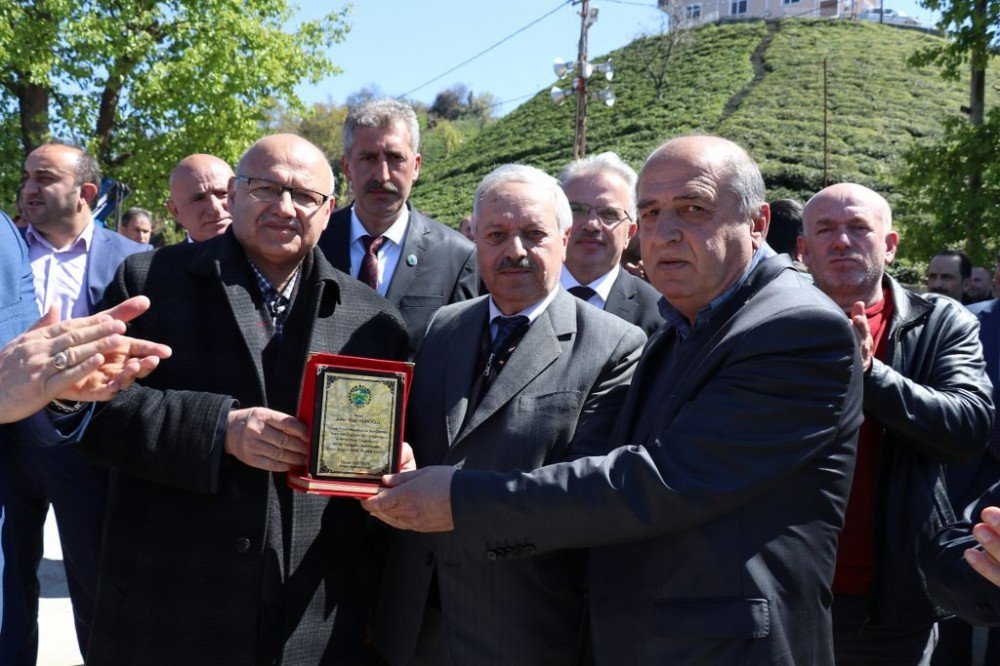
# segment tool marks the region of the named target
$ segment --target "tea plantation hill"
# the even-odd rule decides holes
[[[828,58],[829,105],[828,112],[829,181],[855,181],[885,192],[893,202],[892,174],[900,165],[900,153],[916,140],[930,139],[940,132],[942,120],[968,103],[968,81],[944,81],[935,68],[913,69],[905,65],[906,58],[923,44],[938,37],[862,21],[809,19],[708,24],[693,30],[679,54],[671,60],[660,100],[648,63],[657,51],[655,37],[643,38],[594,61],[613,60],[616,103],[611,109],[599,102],[588,103],[588,155],[613,149],[638,169],[646,155],[664,139],[684,133],[708,132],[730,138],[746,146],[762,168],[771,199],[790,195],[805,200],[823,185],[823,59]],[[446,158],[426,161],[412,195],[417,207],[454,227],[471,209],[475,186],[494,166],[515,161],[537,166],[554,175],[572,157],[574,104],[553,105],[547,88],[507,116],[488,126]],[[987,91],[996,83],[995,67],[988,70]],[[606,83],[595,77],[598,89]]]

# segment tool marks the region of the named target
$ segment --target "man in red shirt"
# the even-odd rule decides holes
[[[799,246],[816,284],[844,310],[854,326],[864,368],[864,422],[859,434],[857,461],[837,557],[833,588],[834,649],[838,666],[854,664],[929,664],[936,639],[934,622],[947,614],[930,599],[919,564],[919,553],[938,528],[954,520],[945,490],[942,463],[967,462],[982,454],[992,423],[991,386],[986,376],[976,319],[955,301],[935,294],[919,295],[906,290],[884,272],[897,250],[898,236],[892,229],[890,206],[884,198],[864,186],[846,183],[825,188],[808,202],[803,213],[804,233]]]

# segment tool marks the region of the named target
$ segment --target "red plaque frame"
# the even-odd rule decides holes
[[[297,418],[309,427],[310,452],[307,467],[290,470],[287,474],[287,483],[291,488],[304,492],[332,496],[360,498],[369,497],[377,493],[382,484],[377,480],[321,477],[312,473],[315,468],[318,449],[315,419],[316,412],[317,378],[327,370],[342,371],[349,373],[369,373],[373,375],[390,375],[398,378],[403,388],[400,417],[391,455],[391,471],[399,472],[401,448],[404,434],[404,417],[412,382],[413,364],[406,362],[356,357],[325,353],[312,353],[308,358],[304,372],[297,413]]]

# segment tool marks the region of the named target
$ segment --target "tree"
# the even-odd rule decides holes
[[[937,28],[949,34],[948,40],[930,42],[907,59],[911,66],[937,65],[946,79],[958,80],[964,65],[968,63],[970,72],[970,105],[962,110],[968,117],[956,117],[946,122],[944,135],[935,142],[912,148],[903,155],[906,165],[899,181],[909,206],[918,201],[925,205],[917,214],[924,219],[922,223],[913,225],[913,235],[928,254],[958,242],[979,262],[987,258],[983,242],[989,236],[995,240],[1000,227],[1000,219],[992,202],[1000,186],[1000,177],[994,166],[998,151],[997,140],[1000,117],[990,111],[988,124],[985,103],[985,75],[1000,23],[1000,0],[921,0],[920,4],[927,9],[942,12]]]
[[[968,62],[970,69],[970,103],[968,110],[970,121],[977,125],[983,124],[985,115],[984,97],[985,87],[985,72],[991,56],[991,50],[997,39],[997,28],[1000,23],[1000,0],[920,0],[921,7],[942,13],[937,27],[950,38],[945,41],[931,43],[916,52],[908,61],[913,66],[937,65],[941,67],[942,75],[951,80],[957,80],[960,76],[962,66]]]
[[[208,152],[233,161],[258,135],[277,99],[294,109],[302,108],[294,87],[338,71],[324,53],[327,46],[344,38],[346,9],[300,25],[292,32],[284,30],[292,11],[286,0],[8,0],[0,4],[0,126],[19,128],[19,154],[10,154],[10,142],[0,142],[0,150],[7,149],[0,164],[0,186],[11,200],[24,154],[53,137],[81,143],[96,155],[106,173],[126,182],[134,189],[136,203],[152,207],[162,202],[168,172],[176,161],[192,152]]]
[[[931,144],[915,146],[904,153],[905,168],[898,178],[899,185],[904,194],[898,207],[897,216],[906,220],[906,246],[927,257],[944,248],[961,248],[979,265],[992,265],[1000,233],[1000,109],[991,109],[983,125],[975,125],[960,117],[954,117],[947,122],[942,137]],[[976,177],[980,182],[979,188],[971,188],[970,183]]]
[[[327,102],[313,104],[300,114],[290,113],[281,108],[271,126],[274,131],[298,134],[321,148],[327,156],[332,166],[337,184],[337,197],[339,202],[347,193],[348,187],[340,163],[340,158],[343,153],[343,128],[348,112],[348,106]]]
[[[661,17],[659,31],[655,33],[646,33],[640,36],[647,38],[637,52],[646,73],[654,85],[656,93],[656,100],[661,102],[670,67],[674,59],[691,39],[691,29],[694,20],[687,18],[688,4],[680,0],[671,0],[666,6],[667,15]]]

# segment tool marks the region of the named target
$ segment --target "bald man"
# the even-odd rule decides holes
[[[884,271],[899,247],[889,204],[880,194],[858,184],[841,183],[820,191],[805,205],[800,250],[817,286],[833,299],[853,325],[864,369],[864,421],[859,436],[857,461],[833,578],[833,613],[835,652],[838,666],[856,664],[929,664],[935,642],[934,621],[948,615],[929,596],[919,558],[938,528],[955,520],[944,489],[943,463],[969,462],[981,455],[992,426],[993,404],[975,317],[954,300],[937,294],[917,294],[904,289]]]
[[[409,347],[405,325],[395,308],[367,286],[334,270],[315,247],[333,206],[334,179],[324,153],[301,137],[275,134],[254,144],[242,158],[226,194],[234,222],[225,233],[201,243],[172,245],[124,264],[108,291],[109,304],[136,294],[148,294],[158,307],[132,325],[132,333],[173,347],[174,358],[160,366],[161,375],[123,391],[95,418],[82,445],[87,456],[112,468],[112,487],[106,524],[100,592],[88,664],[320,664],[360,662],[365,625],[377,585],[364,514],[356,501],[301,494],[287,488],[284,471],[305,463],[307,429],[293,417],[307,353],[319,351],[366,357],[405,359]]]
[[[828,590],[849,482],[857,427],[861,420],[860,373],[849,323],[830,301],[800,278],[785,254],[767,259],[764,239],[770,218],[760,171],[743,149],[719,137],[693,136],[666,142],[647,159],[637,182],[642,254],[652,285],[663,295],[665,322],[647,342],[607,448],[609,453],[522,472],[500,473],[436,466],[386,479],[392,487],[363,503],[377,516],[399,527],[435,532],[454,530],[454,545],[442,567],[461,567],[465,556],[501,573],[508,560],[551,554],[565,548],[590,547],[589,603],[596,661],[600,664],[788,664],[833,665]]]
[[[231,221],[227,196],[229,183],[234,174],[229,164],[217,157],[206,154],[193,154],[181,160],[171,173],[169,183],[170,195],[166,203],[169,212],[180,226],[187,231],[187,242],[200,242],[224,233]]]

